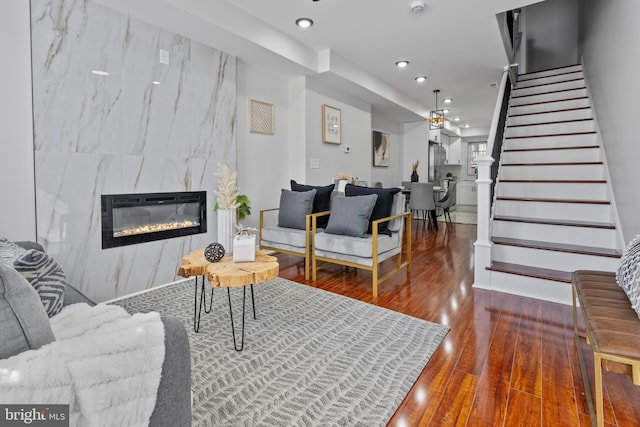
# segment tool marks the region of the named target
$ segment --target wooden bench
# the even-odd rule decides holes
[[[573,300],[574,332],[590,414],[593,422],[594,418],[598,427],[604,426],[603,411],[603,370],[630,375],[635,385],[640,385],[640,321],[624,291],[616,282],[615,273],[598,271],[578,270],[572,274],[573,292]],[[595,396],[596,404],[595,415],[588,377],[581,348],[581,339],[585,339],[593,351],[595,378]],[[578,331],[578,311],[580,311],[585,324],[585,332]]]

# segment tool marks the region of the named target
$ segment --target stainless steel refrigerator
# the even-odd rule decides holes
[[[429,153],[428,157],[429,161],[428,176],[428,181],[434,183],[434,185],[441,185],[443,181],[444,177],[443,172],[443,166],[446,158],[446,154],[445,149],[441,145],[434,141],[429,141]]]

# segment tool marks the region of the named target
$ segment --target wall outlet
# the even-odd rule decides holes
[[[346,153],[350,153],[350,145],[349,147],[348,145],[344,147],[344,152]]]
[[[310,159],[310,168],[313,169],[319,169],[320,167],[320,160],[318,159],[312,159],[314,158]]]

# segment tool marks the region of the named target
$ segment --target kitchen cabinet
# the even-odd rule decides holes
[[[457,198],[456,203],[459,205],[477,205],[477,184],[473,181],[459,181],[457,191]]]
[[[446,157],[445,164],[454,165],[461,165],[462,155],[462,139],[458,137],[449,137],[448,142],[444,144],[446,153]]]

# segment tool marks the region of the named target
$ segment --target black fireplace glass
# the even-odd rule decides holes
[[[102,245],[103,249],[206,232],[206,191],[197,192],[155,193],[108,195],[102,195],[101,199],[102,221]]]

